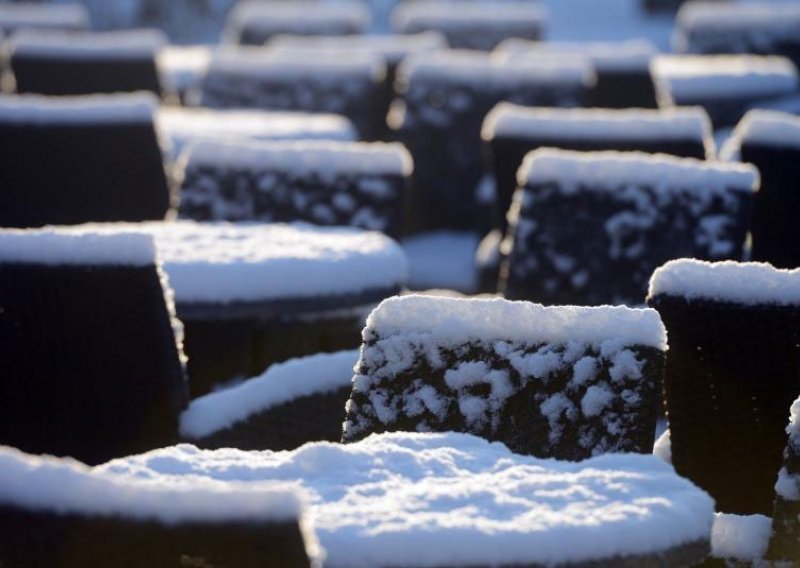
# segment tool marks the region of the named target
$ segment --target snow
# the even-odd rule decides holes
[[[152,93],[141,93],[128,94],[94,95],[68,97],[48,97],[36,95],[0,95],[0,121],[9,124],[34,124],[41,125],[66,124],[143,123],[152,122],[157,105],[157,98]]]
[[[179,303],[220,303],[276,300],[358,293],[376,289],[393,289],[403,286],[407,277],[407,261],[399,245],[383,234],[338,227],[324,228],[301,224],[201,224],[188,221],[170,223],[151,223],[140,225],[143,231],[154,235],[157,248]]]
[[[497,136],[546,138],[575,140],[592,139],[629,140],[704,140],[708,157],[714,154],[711,124],[706,112],[699,107],[665,109],[661,110],[641,109],[567,109],[519,106],[511,103],[504,102],[497,105],[487,116],[483,123],[482,138],[488,141]]]
[[[259,140],[332,140],[351,141],[357,138],[355,128],[349,120],[339,115],[318,113],[310,113],[252,110],[220,110],[204,108],[177,108],[163,107],[156,113],[156,127],[172,148],[173,153],[177,155],[192,142],[207,139],[220,141],[248,139]]]
[[[449,30],[479,26],[485,29],[497,26],[522,29],[527,35],[530,31],[543,28],[546,23],[546,13],[537,3],[521,2],[462,2],[454,3],[448,0],[416,0],[412,2],[401,3],[393,12],[391,18],[392,28],[399,32],[405,33],[428,29]]]
[[[800,35],[800,4],[789,2],[729,2],[722,4],[715,2],[692,2],[682,5],[676,19],[676,28],[672,43],[677,52],[712,52],[724,47],[726,51],[741,53],[746,53],[751,46],[763,47],[782,41],[797,42]]]
[[[685,544],[709,540],[713,518],[713,500],[657,458],[641,455],[604,456],[580,463],[566,463],[515,455],[504,446],[464,434],[419,434],[399,433],[371,437],[362,442],[348,445],[313,443],[291,452],[244,452],[232,449],[204,451],[185,445],[118,460],[101,467],[100,471],[134,476],[155,481],[181,476],[239,481],[300,481],[310,495],[309,515],[331,568],[416,567],[535,564],[550,565],[655,553]]]
[[[370,12],[366,2],[339,0],[335,2],[315,2],[300,0],[289,2],[267,2],[250,0],[237,3],[229,15],[224,36],[230,42],[236,42],[242,30],[255,30],[266,37],[277,34],[296,33],[308,35],[321,35],[346,32],[351,33],[366,29],[370,22]]]
[[[161,32],[154,30],[144,30],[76,33],[45,31],[47,30],[23,30],[13,35],[9,42],[12,57],[38,58],[62,60],[102,60],[153,59],[158,51],[167,44],[167,39]]]
[[[199,439],[246,420],[251,416],[299,398],[329,392],[347,387],[351,384],[353,369],[359,357],[359,351],[344,351],[331,354],[319,354],[272,365],[263,375],[248,380],[238,386],[193,400],[181,417],[180,430],[182,436],[189,439]]]
[[[582,85],[589,85],[595,81],[594,70],[585,58],[529,58],[519,61],[504,61],[499,57],[483,52],[467,50],[443,50],[426,54],[412,55],[403,62],[397,72],[402,84],[408,84],[424,77],[435,82],[456,80],[470,82],[483,86],[487,84],[507,85],[511,86],[530,81],[538,81],[544,84],[559,84],[568,83]]]
[[[410,176],[413,170],[413,162],[407,150],[400,143],[319,141],[215,141],[204,139],[194,144],[187,152],[189,163],[196,166],[208,165],[227,168],[262,169],[295,172],[318,172],[323,177],[339,173],[354,174],[388,174]]]
[[[659,55],[654,58],[651,64],[651,70],[654,80],[664,94],[676,105],[689,104],[703,99],[714,98],[725,99],[747,97],[776,97],[796,92],[799,86],[798,73],[791,61],[783,57],[747,55],[704,55],[700,56],[680,55]]]
[[[337,52],[363,51],[377,53],[393,64],[399,63],[402,58],[412,53],[427,52],[448,47],[446,40],[442,34],[432,31],[413,34],[375,35],[355,36],[311,36],[281,35],[271,38],[266,45],[272,49],[286,49],[295,50],[300,49],[325,50]]]
[[[784,148],[800,149],[800,117],[781,112],[761,110],[752,110],[747,113],[737,126],[731,136],[726,142],[721,151],[721,159],[730,161],[739,160],[740,150],[743,145],[760,145]]]
[[[523,57],[531,55],[544,56],[559,56],[570,55],[587,57],[598,71],[609,72],[642,72],[649,73],[649,66],[652,59],[658,52],[654,44],[648,40],[642,39],[627,40],[615,42],[555,42],[551,41],[541,42],[527,40],[519,38],[509,38],[496,47],[495,53],[500,53],[510,57]]]
[[[156,60],[161,80],[166,90],[179,93],[194,88],[199,88],[210,66],[213,53],[213,47],[204,45],[180,46],[169,45],[159,50],[156,56]]]
[[[220,48],[214,53],[209,71],[207,76],[241,76],[263,80],[293,80],[299,77],[314,77],[315,82],[346,82],[352,77],[368,77],[376,81],[385,75],[385,62],[377,55],[365,52],[351,52],[345,59],[334,53],[325,53],[321,51],[299,50],[276,50],[258,47]]]
[[[733,559],[739,561],[751,561],[755,562],[763,559],[767,551],[772,532],[772,519],[762,515],[756,515],[742,516],[730,514],[716,513],[711,536],[712,556],[721,559]]]
[[[474,258],[479,245],[479,238],[476,233],[466,232],[439,231],[419,234],[404,238],[402,245],[410,263],[409,287],[418,290],[430,288],[447,288],[469,293],[477,290],[477,273]]]
[[[148,481],[131,476],[94,470],[74,460],[27,455],[15,449],[0,446],[0,504],[13,506],[29,510],[86,516],[119,517],[158,522],[168,525],[176,525],[184,522],[275,521],[296,521],[301,513],[303,494],[299,484],[286,481],[266,481],[262,483],[237,483],[198,477],[177,477]]]
[[[649,293],[650,298],[662,295],[681,297],[690,300],[702,299],[748,305],[773,305],[790,306],[800,304],[800,269],[790,270],[777,269],[766,263],[757,263],[753,262],[741,263],[730,261],[712,263],[693,259],[672,260],[656,270],[651,278]]]
[[[587,153],[546,148],[542,148],[528,153],[518,173],[520,187],[556,183],[564,194],[576,192],[582,187],[592,190],[618,192],[621,185],[628,186],[641,185],[651,187],[658,192],[684,192],[690,190],[709,195],[724,195],[733,191],[754,193],[759,187],[759,174],[754,166],[747,164],[713,162],[663,155],[656,155],[640,152],[621,152],[607,151]]]
[[[79,3],[75,3],[56,5],[46,5],[28,2],[24,3],[8,3],[0,4],[0,29],[11,31],[19,29],[30,29],[34,28],[83,30],[89,27],[89,16],[87,10]]]
[[[515,302],[499,299],[473,299],[439,298],[417,295],[385,299],[368,318],[365,333],[373,332],[382,337],[406,334],[432,334],[438,343],[454,345],[471,341],[516,341],[528,344],[564,344],[575,342],[599,347],[612,341],[615,345],[648,346],[663,350],[667,348],[666,332],[657,311],[650,309],[635,309],[618,306],[587,307],[569,306],[548,307],[527,302]]]
[[[666,463],[672,464],[671,435],[670,429],[666,429],[655,441],[653,450],[653,454],[661,459]]]
[[[0,229],[0,262],[38,264],[57,266],[64,265],[86,265],[90,266],[107,265],[142,266],[154,265],[156,261],[156,253],[153,237],[141,233],[120,231],[112,235],[86,227],[74,229],[46,228],[42,229]]]

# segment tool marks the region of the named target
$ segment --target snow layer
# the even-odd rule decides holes
[[[631,346],[649,346],[663,350],[667,349],[666,331],[657,311],[650,309],[635,309],[618,306],[589,307],[567,306],[548,307],[527,302],[515,302],[499,299],[460,299],[413,295],[387,299],[378,306],[368,318],[365,333],[373,332],[382,337],[403,334],[431,334],[436,336],[437,342],[449,345],[456,345],[470,341],[491,341],[524,342],[528,344],[566,344],[572,342],[599,347],[605,342]]]
[[[739,516],[730,514],[716,513],[711,536],[712,556],[721,559],[731,559],[739,561],[758,561],[763,559],[766,554],[772,532],[772,519],[762,515]]]
[[[788,58],[773,56],[737,55],[715,55],[693,56],[660,55],[655,57],[650,65],[654,80],[671,98],[673,103],[677,105],[690,104],[700,100],[715,98],[725,99],[747,97],[774,97],[796,92],[800,83],[797,70]]]
[[[657,110],[643,109],[565,109],[521,106],[504,102],[497,105],[487,116],[484,122],[482,136],[484,140],[491,140],[496,136],[550,138],[562,140],[606,139],[615,140],[704,140],[708,156],[713,154],[713,142],[711,124],[706,112],[699,107]]]
[[[383,234],[344,228],[322,228],[301,224],[238,225],[222,223],[209,225],[183,221],[172,223],[152,223],[140,225],[143,230],[154,235],[157,248],[179,303],[223,303],[239,301],[263,301],[358,293],[372,289],[393,289],[403,286],[407,277],[407,262],[401,247]]]
[[[795,2],[727,2],[723,4],[716,2],[695,2],[683,4],[678,14],[676,21],[676,32],[673,38],[673,44],[677,52],[710,52],[721,45],[734,52],[746,53],[751,45],[762,47],[783,41],[798,42],[800,35],[800,5]]]
[[[199,88],[210,66],[213,53],[213,47],[204,45],[194,45],[190,46],[167,46],[159,50],[156,57],[157,66],[162,83],[168,91],[180,93],[192,88]]]
[[[26,2],[27,3],[6,3],[0,4],[0,28],[9,31],[36,28],[51,29],[55,28],[81,30],[89,27],[89,16],[85,7],[77,2],[73,3],[57,5]]]
[[[543,28],[546,22],[546,12],[537,3],[523,2],[454,2],[447,0],[415,0],[417,1],[401,3],[394,11],[391,17],[393,29],[404,32],[428,28],[445,30],[476,26],[491,27],[495,25],[519,27],[529,29]]]
[[[413,170],[413,162],[407,150],[400,143],[317,141],[290,141],[274,142],[252,141],[222,141],[200,140],[188,150],[188,161],[194,166],[209,165],[226,168],[263,169],[294,172],[320,172],[322,176],[344,173],[361,174],[389,174],[410,176]]]
[[[369,8],[365,2],[344,0],[333,2],[318,2],[299,0],[288,2],[243,1],[237,3],[229,15],[225,35],[229,41],[235,41],[243,29],[257,30],[261,34],[267,36],[282,33],[295,33],[309,35],[331,33],[340,29],[349,30],[363,30],[367,28],[371,19]]]
[[[666,429],[655,441],[653,450],[653,454],[661,459],[666,463],[672,463],[671,437],[671,433],[669,429]]]
[[[180,431],[185,438],[194,439],[202,438],[246,420],[252,415],[299,398],[329,392],[347,387],[351,384],[353,369],[359,357],[359,351],[345,351],[332,354],[318,354],[273,365],[261,376],[247,381],[236,387],[207,395],[192,401],[189,407],[181,416]]]
[[[482,87],[488,84],[509,85],[538,81],[544,84],[564,84],[590,85],[595,81],[595,73],[588,60],[579,57],[566,60],[562,58],[530,58],[520,61],[504,61],[500,58],[483,52],[464,50],[443,50],[427,54],[413,55],[403,62],[398,72],[398,77],[406,84],[423,78],[438,82],[456,81],[472,83]]]
[[[351,122],[343,116],[331,114],[249,110],[219,110],[204,108],[173,108],[165,107],[158,110],[156,117],[156,126],[164,138],[168,141],[175,156],[192,142],[207,139],[219,141],[248,139],[259,140],[331,140],[352,141],[358,138],[355,129]]]
[[[421,233],[405,238],[402,244],[403,248],[409,259],[410,266],[409,285],[410,289],[421,290],[432,288],[443,288],[457,290],[466,293],[473,293],[477,288],[477,276],[474,257],[479,244],[479,239],[477,233],[465,232],[438,231],[429,233]]]
[[[91,266],[108,265],[145,266],[156,264],[156,255],[154,241],[151,236],[134,232],[118,232],[112,235],[89,227],[64,229],[54,228],[19,230],[15,229],[0,229],[0,262],[11,263],[23,263],[53,265],[86,265]]]
[[[158,102],[154,94],[144,92],[129,94],[96,95],[61,97],[48,97],[36,95],[24,95],[18,96],[0,95],[0,121],[10,124],[30,124],[45,125],[62,124],[145,123],[152,122]]]
[[[299,480],[311,495],[310,519],[327,554],[326,565],[332,568],[418,567],[538,564],[551,565],[633,555],[645,555],[710,538],[713,513],[713,500],[654,456],[630,455],[605,456],[574,464],[514,455],[505,446],[463,434],[419,434],[399,433],[371,437],[362,442],[348,445],[313,443],[291,452],[244,452],[232,449],[205,451],[183,445],[111,462],[99,469],[156,481],[181,476],[242,481],[259,480]]]
[[[761,110],[752,110],[745,115],[723,147],[720,155],[721,159],[729,161],[739,160],[741,146],[746,145],[760,145],[784,148],[800,149],[800,117],[795,116],[787,113]]]
[[[712,263],[693,259],[679,259],[667,263],[655,271],[650,281],[649,298],[664,295],[686,298],[690,300],[703,299],[749,305],[777,305],[794,306],[800,304],[800,269],[790,270],[776,269],[769,264],[752,262],[742,263],[730,261]]]
[[[640,72],[649,73],[650,62],[657,53],[656,47],[648,40],[641,39],[613,42],[555,42],[551,41],[541,42],[527,40],[519,38],[510,38],[505,40],[495,49],[495,53],[501,53],[509,57],[533,55],[542,56],[575,55],[588,58],[598,71],[633,72]]]
[[[223,48],[214,52],[208,75],[242,76],[264,80],[291,80],[301,77],[314,77],[316,81],[326,81],[346,82],[349,77],[369,77],[376,81],[385,75],[385,62],[375,54],[364,52],[351,52],[346,59],[334,53],[326,53],[316,50],[278,50],[256,47]]]
[[[38,58],[64,60],[112,60],[135,59],[153,59],[158,51],[167,44],[167,39],[161,32],[154,30],[116,31],[109,32],[63,33],[41,30],[25,30],[14,34],[9,42],[12,57]]]
[[[358,36],[312,36],[282,35],[271,38],[267,43],[268,47],[274,49],[299,49],[326,50],[336,52],[365,51],[379,54],[392,64],[398,64],[403,57],[413,53],[426,52],[447,48],[447,42],[444,36],[437,32],[429,31],[415,34],[372,35]]]
[[[302,491],[296,482],[282,481],[243,484],[204,478],[163,478],[156,480],[144,480],[129,476],[94,470],[74,460],[27,455],[15,449],[0,446],[0,504],[18,507],[30,510],[89,516],[118,517],[155,521],[169,525],[185,522],[269,521],[294,521],[300,516]]]
[[[591,190],[618,192],[621,185],[642,185],[650,187],[659,192],[670,192],[691,190],[709,194],[725,194],[731,191],[756,192],[759,184],[759,173],[753,165],[704,161],[665,155],[656,155],[640,152],[579,152],[542,148],[528,153],[518,173],[518,182],[521,187],[552,183],[556,183],[562,192],[571,193],[583,186]]]

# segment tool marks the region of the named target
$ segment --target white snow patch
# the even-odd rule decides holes
[[[264,35],[287,34],[324,35],[342,30],[365,30],[369,25],[371,17],[368,5],[362,1],[338,0],[334,2],[325,2],[301,0],[294,0],[290,2],[268,2],[249,0],[236,3],[234,9],[230,12],[223,37],[229,42],[235,42],[239,37],[243,29],[255,30]]]
[[[261,141],[245,140],[233,141],[227,140],[215,141],[203,139],[191,146],[187,152],[189,165],[201,167],[207,165],[229,168],[261,169],[295,172],[300,171],[319,172],[323,175],[340,173],[357,174],[388,174],[410,176],[414,170],[411,156],[404,146],[398,143],[321,141]]]
[[[581,57],[559,58],[542,57],[538,58],[529,58],[519,61],[505,61],[500,57],[483,52],[468,50],[443,50],[430,53],[411,55],[403,62],[398,70],[399,84],[407,85],[422,78],[426,78],[436,82],[446,82],[457,81],[477,84],[483,86],[491,84],[512,86],[533,81],[548,85],[568,84],[591,85],[596,79],[594,70],[588,60]]]
[[[280,49],[301,50],[306,49],[339,52],[364,51],[377,54],[383,57],[392,64],[397,64],[405,57],[413,53],[427,52],[447,48],[447,41],[441,33],[430,31],[412,34],[372,35],[356,36],[352,35],[340,36],[313,36],[281,35],[271,38],[266,45],[272,49]]]
[[[23,3],[6,3],[0,4],[0,28],[9,31],[14,31],[20,29],[62,29],[83,30],[89,27],[89,14],[85,7],[77,2],[73,3],[57,5],[49,4],[38,4],[30,2]]]
[[[721,154],[721,159],[730,161],[739,160],[741,147],[745,145],[762,145],[781,148],[800,149],[800,117],[788,113],[762,110],[752,110],[745,115],[723,147]]]
[[[499,136],[510,136],[576,140],[593,139],[628,140],[701,140],[705,143],[707,157],[714,156],[714,150],[711,123],[706,112],[701,107],[661,109],[567,109],[519,106],[511,103],[504,102],[499,104],[487,115],[482,128],[482,138],[487,141]]]
[[[192,439],[202,438],[246,420],[252,415],[299,398],[333,391],[351,385],[354,367],[359,357],[359,351],[346,351],[332,354],[318,354],[273,365],[260,377],[253,378],[235,387],[195,399],[181,416],[180,431],[183,436]]]
[[[638,39],[613,42],[581,42],[549,41],[534,41],[517,38],[510,38],[500,43],[494,51],[510,57],[524,57],[528,55],[549,56],[560,56],[569,55],[587,57],[598,71],[649,72],[650,61],[659,52],[654,44],[648,40]]]
[[[0,121],[11,124],[35,124],[39,125],[66,124],[76,124],[131,123],[152,122],[158,102],[154,94],[141,92],[140,93],[124,94],[49,97],[37,95],[0,95]]]
[[[657,311],[650,309],[635,309],[619,306],[588,307],[564,306],[547,307],[529,302],[514,302],[501,299],[464,299],[412,295],[387,299],[374,310],[367,321],[367,328],[382,337],[411,333],[429,333],[435,335],[438,341],[453,345],[473,340],[490,341],[519,341],[532,344],[542,343],[561,344],[573,342],[599,346],[612,339],[616,344],[650,346],[663,350],[667,349],[666,332]]]
[[[716,558],[727,559],[734,559],[738,561],[758,561],[763,559],[767,551],[772,531],[772,519],[762,515],[756,515],[742,516],[730,514],[716,513],[711,536],[712,556]]]
[[[789,270],[777,269],[766,263],[725,261],[713,263],[694,259],[671,260],[655,271],[650,281],[649,298],[661,295],[675,296],[690,299],[704,299],[748,305],[796,305],[800,303],[800,269]]]
[[[235,480],[299,480],[312,496],[308,515],[327,554],[326,566],[356,568],[383,566],[437,567],[444,566],[536,564],[551,565],[634,555],[647,555],[692,542],[709,541],[713,519],[713,500],[695,486],[676,475],[672,468],[651,455],[609,455],[574,464],[515,455],[504,446],[464,434],[419,434],[399,433],[373,436],[361,442],[347,445],[312,443],[292,452],[247,452],[231,449],[204,452],[191,446],[179,446],[111,462],[100,470],[155,480],[179,476]]]
[[[580,187],[600,191],[619,191],[621,185],[641,185],[650,187],[659,192],[668,192],[692,190],[712,194],[724,194],[734,191],[754,193],[759,187],[759,173],[753,165],[721,162],[711,162],[665,155],[656,155],[640,152],[579,152],[547,148],[542,148],[527,154],[520,169],[518,183],[523,186],[534,184],[558,183],[564,192],[576,191]]]
[[[651,64],[651,70],[654,80],[659,87],[659,97],[665,97],[674,105],[692,104],[708,98],[723,99],[746,97],[775,97],[796,92],[800,83],[797,70],[790,60],[784,57],[772,56],[738,55],[706,55],[700,56],[678,55],[659,55],[654,58]]]
[[[394,30],[400,33],[407,33],[426,29],[445,30],[472,29],[477,26],[488,28],[499,26],[510,29],[518,28],[527,33],[531,30],[542,29],[546,23],[547,13],[537,3],[521,2],[460,2],[456,3],[446,0],[417,0],[401,3],[391,14],[391,23]]]
[[[653,450],[653,454],[661,459],[665,462],[670,464],[672,463],[671,440],[671,433],[669,429],[666,429],[655,441]]]
[[[195,88],[199,88],[210,66],[213,50],[212,46],[202,45],[179,46],[171,45],[160,49],[156,56],[156,61],[162,83],[169,92],[182,92]]]
[[[118,517],[154,521],[173,526],[182,522],[259,521],[284,521],[298,519],[301,512],[303,493],[299,483],[288,481],[264,481],[260,483],[240,483],[198,476],[189,477],[165,476],[149,480],[118,472],[91,469],[75,460],[27,455],[15,449],[0,447],[0,503],[30,510],[87,516]]]
[[[153,237],[133,231],[121,231],[114,234],[110,234],[87,227],[75,229],[52,228],[36,229],[0,229],[0,262],[11,263],[41,264],[54,266],[61,265],[112,265],[143,266],[156,265],[156,252]]]
[[[248,110],[221,110],[205,108],[176,108],[164,107],[159,109],[156,115],[156,125],[161,135],[169,142],[176,156],[192,142],[209,139],[218,141],[229,140],[330,140],[355,141],[357,137],[355,128],[347,118],[334,114]]]
[[[23,30],[13,35],[7,46],[12,57],[34,58],[60,60],[99,60],[154,59],[158,51],[169,42],[162,32],[155,30],[133,30],[102,32],[56,32],[44,30]]]

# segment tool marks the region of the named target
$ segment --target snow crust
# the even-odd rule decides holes
[[[23,30],[13,35],[9,42],[12,57],[19,57],[64,60],[94,60],[153,59],[159,50],[169,42],[162,32],[154,30],[144,30],[73,33],[38,30]]]
[[[497,105],[487,116],[483,125],[482,136],[484,140],[490,140],[497,136],[512,136],[563,139],[596,139],[685,140],[704,140],[708,156],[713,155],[713,141],[711,124],[706,112],[699,107],[665,109],[661,110],[641,109],[568,109],[537,107],[527,107],[504,102]]]
[[[740,159],[741,146],[750,144],[784,148],[800,149],[800,118],[789,113],[761,110],[752,110],[745,115],[723,147],[720,155],[721,159],[731,161]]]
[[[660,295],[677,296],[691,300],[702,299],[748,305],[775,305],[792,306],[800,304],[800,269],[790,270],[777,269],[766,263],[724,261],[711,263],[694,259],[681,259],[671,261],[656,270],[650,281],[649,294],[650,298]]]
[[[36,95],[0,95],[0,121],[10,124],[34,124],[43,125],[68,124],[143,123],[152,122],[158,102],[154,94],[141,92],[142,93],[59,97],[48,97]]]
[[[592,84],[596,79],[594,70],[588,60],[582,57],[554,58],[544,57],[505,61],[501,58],[484,52],[465,50],[442,50],[430,53],[411,56],[402,63],[398,71],[398,76],[407,84],[422,78],[438,82],[455,80],[483,86],[487,84],[510,85],[532,81],[539,81],[545,84],[559,84],[568,83],[582,85]]]
[[[142,230],[154,236],[157,248],[179,303],[225,303],[239,301],[262,301],[356,293],[372,289],[391,289],[402,286],[407,278],[407,261],[401,247],[383,234],[338,227],[324,228],[301,224],[203,224],[185,221],[170,223],[149,223],[141,225]]]
[[[322,176],[340,173],[412,175],[413,167],[411,155],[400,143],[365,142],[313,141],[213,141],[205,139],[199,141],[188,150],[188,160],[193,165],[210,165],[227,168],[266,169],[285,171],[309,171],[320,172]]]
[[[156,264],[156,253],[154,241],[151,236],[135,232],[118,232],[114,234],[98,231],[90,227],[69,229],[51,228],[22,230],[18,229],[0,229],[0,262],[39,264],[52,266],[69,265],[87,265],[91,266],[104,265],[144,266]]]
[[[333,2],[318,2],[303,0],[294,0],[290,2],[267,2],[250,0],[237,3],[229,15],[225,35],[229,41],[236,39],[241,29],[254,29],[266,35],[281,33],[322,34],[333,32],[340,28],[362,30],[367,28],[371,20],[370,12],[367,3],[358,1],[340,0]]]
[[[371,437],[359,443],[344,445],[325,443],[310,444],[291,452],[247,452],[231,449],[205,451],[183,445],[111,462],[99,469],[156,481],[180,476],[241,481],[262,480],[280,481],[299,480],[310,494],[309,517],[327,554],[326,565],[333,568],[418,567],[536,564],[551,565],[652,553],[710,538],[713,510],[711,498],[652,455],[609,455],[574,464],[512,454],[505,446],[463,434],[422,434],[396,433]]]
[[[14,506],[30,510],[89,516],[118,517],[156,521],[170,526],[186,522],[264,521],[294,521],[301,515],[303,494],[299,484],[288,481],[269,481],[245,484],[204,478],[177,477],[146,480],[125,475],[94,470],[74,460],[27,455],[15,449],[0,446],[0,504]]]
[[[271,38],[266,44],[268,48],[298,50],[306,49],[317,50],[326,50],[336,52],[365,51],[379,54],[392,64],[398,64],[403,57],[413,53],[427,52],[448,47],[446,39],[440,32],[428,31],[414,34],[406,34],[349,36],[315,36],[281,35]]]
[[[694,2],[683,4],[676,18],[676,32],[673,38],[673,45],[678,52],[692,52],[705,51],[705,46],[717,46],[721,43],[738,52],[746,52],[749,45],[766,46],[779,41],[792,41],[797,42],[800,31],[800,5],[792,2],[760,2],[728,2],[721,4],[714,2]]]
[[[767,551],[772,532],[772,519],[762,515],[756,515],[742,516],[730,514],[716,513],[711,536],[712,556],[721,559],[734,559],[738,561],[750,561],[755,562],[763,559]]]
[[[650,61],[659,52],[654,44],[648,40],[638,39],[613,42],[586,42],[546,41],[542,42],[527,40],[520,38],[510,38],[505,40],[495,49],[495,53],[501,53],[511,57],[524,57],[530,55],[546,56],[569,55],[587,57],[598,71],[649,72]]]
[[[724,194],[734,191],[755,192],[759,185],[759,173],[754,166],[747,164],[711,162],[665,155],[656,155],[640,152],[577,152],[542,147],[527,154],[519,171],[518,182],[521,187],[553,183],[558,184],[561,191],[567,193],[576,191],[581,187],[602,191],[619,191],[621,185],[642,185],[650,187],[659,192],[668,192],[692,190],[709,194]]]
[[[605,342],[611,341],[618,345],[650,346],[662,350],[667,350],[666,331],[658,313],[651,309],[635,309],[619,306],[586,307],[570,306],[547,307],[529,302],[514,302],[501,299],[462,299],[411,295],[384,300],[369,316],[365,333],[373,332],[382,337],[406,334],[430,334],[435,336],[438,344],[453,346],[470,341],[517,341],[529,344],[545,343],[566,344],[571,342],[600,347]]]
[[[249,380],[236,387],[207,395],[192,401],[189,407],[181,416],[180,431],[185,438],[199,439],[246,420],[252,415],[299,398],[338,390],[351,384],[353,370],[360,353],[356,350],[329,354],[320,354],[292,360],[271,366],[263,375]]]
[[[84,6],[78,3],[73,3],[56,5],[50,4],[39,4],[27,2],[23,3],[8,3],[0,4],[0,28],[10,31],[20,29],[43,28],[47,29],[60,28],[79,30],[89,28],[89,15]]]
[[[159,109],[156,115],[156,126],[164,138],[169,141],[174,153],[178,154],[192,142],[206,139],[219,141],[248,139],[259,140],[331,140],[352,141],[357,139],[356,129],[346,117],[333,114],[252,110],[221,110],[205,108],[176,108],[164,107]]]
[[[677,105],[695,102],[707,98],[727,98],[768,96],[778,96],[796,92],[800,83],[797,70],[788,58],[773,56],[739,55],[705,55],[701,56],[679,55],[659,55],[654,58],[651,64],[651,70],[654,79],[671,97],[673,103]]]

